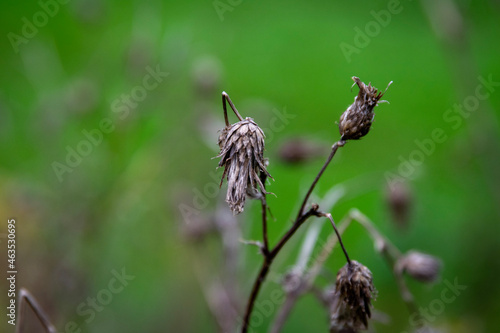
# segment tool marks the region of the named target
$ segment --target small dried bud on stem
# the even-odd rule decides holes
[[[331,320],[331,332],[339,332],[363,330],[368,328],[368,320],[371,316],[371,301],[376,292],[372,279],[372,273],[368,268],[356,261],[352,260],[340,269],[337,275],[336,286],[336,302],[333,306]]]
[[[259,198],[261,194],[267,193],[259,175],[262,172],[268,177],[272,178],[266,169],[266,162],[263,157],[264,145],[264,134],[261,128],[250,118],[243,119],[236,109],[234,105],[227,94],[223,91],[222,95],[224,112],[226,127],[222,130],[218,140],[220,152],[217,156],[221,158],[218,167],[224,167],[224,172],[221,181],[221,186],[225,176],[227,177],[228,185],[226,200],[234,214],[240,214],[243,210],[247,194],[253,198]],[[231,125],[228,119],[226,107],[226,99],[229,104],[240,121]]]
[[[374,118],[373,108],[379,103],[388,101],[380,101],[385,92],[379,92],[376,88],[371,86],[370,82],[368,86],[357,77],[353,76],[352,78],[358,86],[360,90],[354,101],[341,116],[339,124],[339,129],[341,136],[341,140],[357,140],[366,135],[369,131]],[[392,80],[388,85],[386,89],[392,84]]]

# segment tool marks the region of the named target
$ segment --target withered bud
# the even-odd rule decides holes
[[[407,253],[398,260],[395,267],[396,271],[400,273],[405,272],[413,278],[421,282],[430,283],[436,280],[439,276],[441,268],[441,261],[437,258],[431,255],[426,254],[416,251],[410,251]]]
[[[353,260],[340,269],[337,275],[336,286],[336,303],[332,308],[330,332],[355,332],[358,330],[366,330],[368,327],[368,320],[371,316],[371,300],[375,297],[376,291],[373,284],[372,275],[369,269],[356,261]]]
[[[306,162],[316,157],[323,156],[324,152],[323,146],[309,140],[301,138],[294,138],[288,140],[281,144],[278,151],[278,155],[281,161],[291,164],[297,164],[301,163]]]
[[[387,199],[387,203],[394,222],[397,226],[403,228],[407,227],[410,214],[410,210],[412,202],[412,196],[409,189],[408,185],[404,182],[397,182],[388,187]]]
[[[271,178],[265,167],[266,162],[263,157],[264,145],[264,134],[261,128],[249,117],[226,127],[222,130],[218,140],[220,151],[218,157],[222,158],[217,166],[224,167],[224,172],[221,181],[221,186],[225,176],[227,177],[228,187],[226,200],[234,214],[240,214],[243,210],[247,194],[256,199],[260,193],[267,193],[263,184],[259,176],[260,171]]]
[[[366,135],[369,131],[374,118],[373,108],[379,103],[388,101],[380,101],[385,92],[379,92],[376,88],[371,86],[370,82],[368,86],[357,77],[353,76],[352,78],[359,87],[359,92],[354,101],[341,116],[339,124],[339,129],[341,136],[341,140],[357,140]],[[391,85],[392,81],[388,85],[386,89]]]

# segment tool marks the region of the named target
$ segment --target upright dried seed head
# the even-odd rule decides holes
[[[396,270],[401,273],[405,272],[413,278],[421,282],[430,283],[436,280],[439,276],[441,268],[441,261],[437,258],[433,256],[416,251],[410,251],[400,258],[396,264]]]
[[[385,93],[386,92],[379,92],[376,88],[371,86],[370,82],[368,86],[357,77],[353,76],[352,78],[359,87],[359,92],[354,101],[341,116],[339,124],[339,129],[341,136],[341,140],[356,140],[366,135],[369,131],[374,118],[373,108],[380,102],[385,102],[380,100]],[[388,85],[386,89],[391,85],[392,81]]]
[[[222,130],[218,140],[220,152],[217,157],[221,157],[218,167],[224,167],[224,172],[221,181],[221,186],[225,176],[227,176],[228,186],[226,200],[234,214],[238,214],[243,211],[247,193],[255,198],[261,193],[267,193],[258,174],[262,171],[267,177],[271,177],[266,168],[266,163],[263,157],[264,145],[264,134],[261,128],[250,118],[246,118],[234,124],[227,126]]]
[[[368,328],[368,320],[371,316],[371,301],[374,297],[376,293],[372,278],[372,274],[369,269],[356,261],[352,260],[350,264],[349,263],[340,269],[337,275],[336,286],[336,304],[332,307],[331,324],[331,332],[355,332],[358,330],[364,330]]]

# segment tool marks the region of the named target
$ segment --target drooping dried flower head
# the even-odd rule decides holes
[[[374,297],[376,292],[372,278],[372,274],[369,269],[356,261],[352,260],[340,269],[337,275],[336,286],[336,304],[332,307],[331,324],[330,328],[331,332],[355,332],[359,330],[364,330],[368,328],[368,320],[371,316],[371,301]]]
[[[228,187],[226,196],[226,200],[234,214],[238,214],[243,211],[246,198],[246,194],[257,199],[261,193],[267,193],[260,177],[261,172],[266,177],[271,177],[266,168],[267,161],[263,158],[264,146],[264,134],[262,130],[251,118],[242,119],[226,93],[223,91],[223,101],[226,123],[226,127],[222,130],[218,140],[218,144],[220,148],[220,153],[216,156],[221,158],[218,167],[224,167],[224,172],[221,181],[221,186],[225,176],[227,177]],[[228,121],[226,107],[226,98],[240,121],[231,125]]]
[[[396,264],[396,270],[401,273],[405,272],[413,278],[421,282],[430,283],[436,280],[439,276],[440,271],[441,267],[441,261],[437,258],[431,255],[426,254],[416,251],[410,251],[400,258]]]
[[[378,103],[387,101],[380,101],[385,92],[379,92],[376,88],[371,86],[370,82],[368,86],[357,77],[353,76],[352,78],[359,87],[359,92],[354,101],[341,116],[339,124],[339,129],[341,136],[341,140],[357,140],[366,135],[369,131],[374,118],[374,114],[373,109]],[[386,89],[391,85],[392,81],[388,85]]]

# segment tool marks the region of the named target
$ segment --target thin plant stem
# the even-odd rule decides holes
[[[338,148],[344,146],[346,142],[342,140],[340,140],[333,145],[329,156],[321,169],[313,181],[303,201],[296,218],[292,226],[282,237],[274,247],[266,253],[264,253],[264,259],[261,268],[253,285],[251,293],[247,304],[241,329],[241,333],[247,333],[248,331],[249,323],[254,304],[263,283],[268,273],[273,260],[287,242],[307,219],[313,215],[318,216],[317,211],[320,207],[316,204],[313,205],[310,210],[304,213],[305,207],[309,198],[317,183],[333,158]],[[223,98],[226,126],[228,123],[227,114],[225,106],[226,98],[237,116],[241,117],[232,103],[227,94],[223,92]],[[267,225],[265,225],[266,235],[267,238]]]
[[[231,107],[233,111],[239,120],[240,121],[244,120],[237,110],[235,106],[231,100],[228,94],[224,91],[222,93],[222,98],[224,114],[225,122],[226,126],[229,126],[230,124],[227,113],[226,102],[227,101]]]
[[[340,235],[342,235],[350,224],[355,221],[361,225],[368,233],[386,262],[391,269],[395,278],[401,296],[410,313],[416,313],[417,318],[414,320],[420,324],[417,328],[423,327],[421,318],[414,297],[405,282],[404,278],[401,273],[394,268],[397,261],[402,255],[400,251],[376,229],[372,221],[358,210],[353,208],[341,222],[338,229],[334,226],[337,234],[329,236],[325,245],[320,253],[303,279],[299,288],[292,294],[288,295],[283,306],[279,311],[272,325],[271,333],[279,333],[299,297],[309,291],[314,291],[314,282],[325,262],[331,253],[336,243],[339,242],[344,250],[346,249],[342,246]],[[316,214],[330,218],[327,214],[319,212]],[[334,223],[331,218],[332,225]]]
[[[270,252],[270,256],[273,258],[276,256],[281,249],[297,230],[310,216],[315,215],[319,206],[315,204],[313,204],[311,209],[306,213],[297,218],[293,225],[292,226],[285,234],[276,245]]]
[[[330,213],[322,213],[319,215],[326,217],[330,220],[337,237],[345,256],[349,266],[351,265],[351,261],[345,248],[342,241],[341,236],[336,226],[332,216]]]
[[[299,217],[288,231],[280,240],[276,246],[266,254],[264,254],[264,259],[262,265],[255,281],[254,282],[252,289],[246,308],[241,330],[242,333],[248,332],[248,330],[251,314],[257,297],[263,283],[269,271],[269,269],[274,259],[281,249],[296,231],[307,219],[315,214],[318,208],[318,205],[313,205],[313,207],[307,212]]]
[[[268,208],[266,198],[266,192],[267,194],[265,187],[267,177],[266,173],[261,171],[259,176],[260,182],[263,187],[261,192],[261,196],[260,201],[261,199],[262,217],[263,239],[263,246],[262,250],[264,255],[267,256],[269,252],[268,232],[267,223],[267,212]]]
[[[332,234],[327,238],[326,242],[318,256],[314,260],[311,267],[303,278],[301,278],[301,282],[297,289],[290,293],[287,293],[285,300],[274,320],[271,326],[270,333],[279,333],[282,329],[295,304],[302,295],[309,291],[315,291],[313,284],[315,279],[319,273],[326,260],[339,240],[337,234]],[[339,224],[338,232],[341,236],[345,231],[352,221],[351,217],[347,215]]]
[[[43,310],[43,309],[39,304],[35,298],[27,289],[21,288],[19,291],[19,300],[20,308],[17,328],[16,329],[16,333],[22,332],[23,314],[24,304],[27,303],[35,314],[39,320],[42,325],[48,333],[56,333],[56,328],[52,324]]]
[[[298,299],[303,293],[287,293],[285,299],[274,320],[268,333],[279,333],[283,327],[284,324],[288,318],[295,304]]]
[[[356,209],[352,209],[349,214],[352,216],[353,220],[357,222],[367,230],[369,235],[370,235],[378,249],[382,249],[381,253],[382,252],[386,252],[387,259],[391,259],[390,260],[391,267],[398,260],[401,255],[400,250],[395,246],[376,229],[372,221],[365,215]]]
[[[343,147],[344,146],[346,142],[342,140],[337,141],[332,147],[330,154],[327,159],[323,166],[317,175],[310,187],[303,201],[298,213],[297,218],[299,218],[303,213],[308,200],[320,178],[333,158],[335,154],[339,147]]]
[[[250,320],[250,318],[254,305],[256,299],[262,285],[269,271],[270,266],[273,260],[266,256],[265,255],[263,263],[256,279],[252,288],[251,294],[247,304],[245,313],[242,325],[241,332],[244,333],[248,332],[248,328]]]
[[[327,240],[325,245],[320,253],[314,262],[306,277],[309,286],[311,286],[316,278],[327,259],[330,255],[339,238],[335,235],[330,235]],[[340,227],[338,229],[340,235],[342,235],[351,223],[353,219],[349,214],[348,216],[344,217],[340,223]]]

